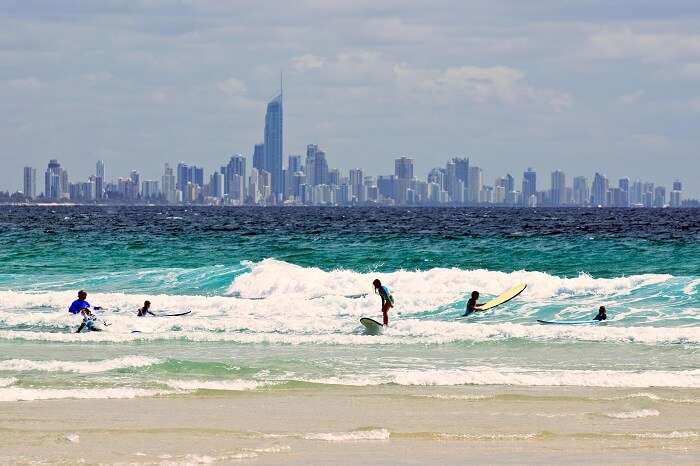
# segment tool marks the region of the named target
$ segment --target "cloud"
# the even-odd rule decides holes
[[[299,72],[303,72],[322,68],[324,64],[324,59],[315,55],[310,54],[306,54],[301,56],[293,58],[291,62],[291,65],[294,70]]]
[[[231,78],[224,80],[217,83],[217,88],[224,94],[229,97],[241,97],[247,93],[247,89],[245,83],[238,79],[234,78]]]
[[[644,95],[644,90],[636,90],[638,91],[631,92],[623,95],[618,98],[619,102],[625,105],[632,105],[638,103]]]
[[[617,60],[628,59],[637,60],[643,63],[667,63],[684,59],[700,57],[700,34],[664,33],[639,33],[629,29],[618,31],[604,31],[595,33],[588,37],[582,56],[590,60]]]

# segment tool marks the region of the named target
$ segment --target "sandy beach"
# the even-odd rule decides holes
[[[121,400],[58,400],[0,403],[0,461],[4,464],[271,464],[461,464],[470,463],[509,464],[670,464],[696,464],[700,448],[699,390],[637,390],[558,388],[519,389],[506,387],[388,387],[377,387],[271,390],[237,392],[199,391],[197,395]]]

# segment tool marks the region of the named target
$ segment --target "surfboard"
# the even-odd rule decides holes
[[[182,316],[190,314],[192,311],[191,310],[187,310],[187,311],[180,312],[178,313],[169,311],[165,311],[163,312],[169,312],[164,314],[162,313],[158,313],[157,316],[160,317],[169,317]]]
[[[367,317],[360,318],[360,322],[365,328],[367,333],[371,335],[375,335],[383,333],[383,325],[375,320]]]
[[[498,296],[480,307],[475,309],[475,312],[480,312],[488,310],[504,304],[518,296],[520,294],[526,289],[527,285],[523,283],[516,285],[502,293]]]
[[[560,321],[554,321],[542,320],[538,319],[537,322],[544,325],[596,325],[602,323],[601,321],[592,320],[578,321],[568,321],[564,320]]]

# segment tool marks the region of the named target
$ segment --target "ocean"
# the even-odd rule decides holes
[[[0,410],[24,400],[120,400],[134,404],[152,399],[199,400],[244,393],[278,396],[298,390],[322,400],[341,389],[355,396],[371,394],[409,405],[411,396],[485,404],[525,402],[536,393],[562,387],[582,407],[592,399],[609,403],[593,415],[610,422],[660,416],[666,407],[697,410],[700,384],[700,210],[432,208],[218,208],[192,207],[4,206],[0,214]],[[323,435],[357,441],[414,435],[397,426],[356,424],[343,433],[298,431],[295,438],[323,441]],[[381,319],[380,300],[371,287],[376,277],[389,287],[395,299],[388,328],[381,336],[366,335],[358,319],[363,316]],[[490,311],[461,319],[470,292],[478,289],[484,301],[520,282],[528,287],[518,298]],[[79,289],[87,290],[89,303],[106,308],[98,314],[104,331],[75,334],[81,319],[66,312]],[[664,425],[660,428],[622,429],[627,435],[661,435],[697,447],[700,426]],[[591,319],[601,304],[609,309],[605,325],[575,326],[539,325],[536,319],[565,320]],[[506,421],[490,430],[488,435],[561,436],[556,425],[515,432]],[[137,318],[136,309],[150,299],[154,313],[192,311],[188,316]],[[435,426],[427,435],[478,435]],[[530,415],[553,414],[544,401]],[[559,411],[562,398],[555,398],[550,407]],[[617,408],[608,406],[613,398],[621,400]],[[600,395],[599,389],[623,390]]]

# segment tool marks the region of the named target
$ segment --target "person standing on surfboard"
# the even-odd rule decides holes
[[[484,303],[477,303],[478,299],[480,295],[478,291],[473,291],[470,298],[467,303],[465,314],[462,316],[465,317],[478,310]]]
[[[384,326],[388,326],[388,313],[389,309],[393,307],[394,301],[392,296],[388,287],[382,285],[379,279],[374,279],[373,284],[376,293],[380,295],[382,304],[383,324]]]

